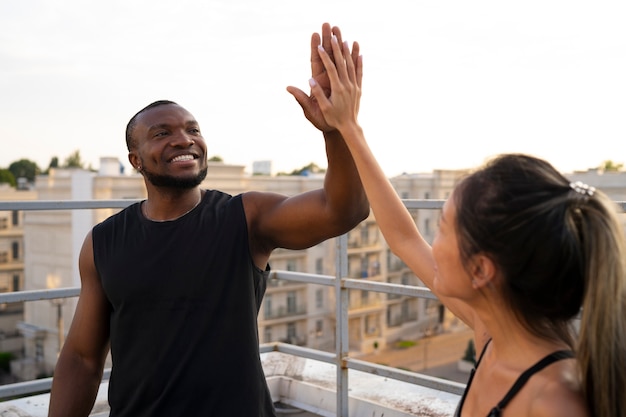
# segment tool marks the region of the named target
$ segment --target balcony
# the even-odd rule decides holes
[[[366,291],[405,297],[416,297],[432,300],[437,299],[427,288],[359,279],[347,278],[347,234],[335,239],[336,251],[336,275],[332,276],[286,271],[274,271],[271,278],[297,283],[309,283],[333,287],[336,295],[335,348],[333,353],[279,342],[260,345],[263,365],[273,399],[279,406],[279,415],[341,417],[374,416],[397,417],[422,416],[440,417],[452,415],[465,385],[461,383],[357,359],[350,353],[348,340],[349,306],[349,290]],[[46,416],[52,378],[43,378],[0,386],[0,415]],[[109,208],[123,208],[135,200],[90,200],[86,201],[52,201],[0,202],[0,210],[75,210]],[[0,294],[0,304],[36,302],[77,297],[80,289],[75,287],[57,289],[24,291]],[[103,417],[108,416],[107,391],[110,369],[105,371],[92,416]],[[414,209],[439,209],[444,201],[404,200],[407,207]],[[626,202],[620,202],[622,209],[626,210]]]

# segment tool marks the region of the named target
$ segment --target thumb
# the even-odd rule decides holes
[[[314,77],[309,79],[309,84],[311,88],[311,97],[318,102],[317,103],[322,113],[325,113],[325,109],[328,109],[331,103],[324,90],[317,82]]]
[[[309,104],[310,98],[305,92],[298,88],[289,85],[286,89],[295,99],[299,104],[306,114],[309,110]]]

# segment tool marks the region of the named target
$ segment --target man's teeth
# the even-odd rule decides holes
[[[171,162],[176,162],[193,160],[195,158],[191,155],[182,155],[172,159]]]

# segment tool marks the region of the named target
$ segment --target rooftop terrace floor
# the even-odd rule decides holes
[[[274,402],[280,405],[279,409],[293,408],[287,413],[279,413],[278,416],[303,417],[336,417],[336,369],[334,365],[278,352],[270,352],[261,354],[263,365]],[[433,417],[446,417],[452,415],[459,400],[458,395],[355,370],[350,370],[349,411],[349,417],[408,417],[412,416]],[[0,403],[0,417],[46,417],[49,403],[49,394],[40,394]],[[95,417],[108,417],[108,405],[106,396],[109,382],[103,380],[91,415]]]

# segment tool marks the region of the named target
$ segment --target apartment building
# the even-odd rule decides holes
[[[24,212],[14,210],[12,211],[0,211],[0,292],[9,292],[23,290],[25,281],[24,272],[25,248],[23,227],[24,223]],[[16,326],[23,320],[24,307],[23,303],[2,303],[0,307],[0,364],[3,368],[8,366],[7,359],[21,358],[23,354],[23,339]],[[16,189],[4,184],[0,184],[0,201],[26,201],[36,199],[36,193],[26,188],[22,189]]]
[[[78,254],[84,238],[91,227],[114,213],[118,209],[57,210],[19,212],[17,224],[23,224],[20,248],[28,248],[19,273],[4,273],[5,269],[0,269],[0,284],[19,282],[20,287],[27,290],[79,286]],[[369,291],[351,290],[349,304],[349,347],[352,352],[368,353],[401,340],[413,340],[435,331],[452,329],[458,322],[443,309],[438,301]],[[259,336],[261,342],[283,341],[322,350],[333,351],[335,340],[335,296],[333,287],[273,279],[269,284],[259,315]],[[137,174],[123,175],[116,158],[102,158],[99,172],[93,172],[77,169],[52,169],[48,175],[38,176],[33,193],[17,199],[35,198],[43,200],[141,199],[146,196],[142,177]],[[22,322],[17,326],[24,337],[24,359],[14,366],[16,372],[25,379],[31,379],[38,375],[51,373],[75,308],[76,298],[57,302],[43,301],[27,303]],[[408,285],[421,285],[420,281],[388,248],[378,228],[374,216],[370,216],[348,234],[348,278]],[[235,194],[250,190],[270,191],[290,195],[318,188],[323,185],[323,176],[276,176],[246,174],[244,166],[211,162],[203,186]],[[335,276],[335,240],[330,240],[307,250],[297,251],[277,249],[269,260],[272,269]],[[401,175],[390,179],[402,199],[446,199],[459,178],[467,173],[463,170],[437,170],[431,173]],[[615,200],[626,200],[626,173],[604,173],[591,171],[572,174],[572,180],[580,180],[607,191]],[[434,236],[439,210],[409,210],[426,239],[430,241]],[[12,247],[0,228],[0,251],[12,256]],[[12,227],[15,214],[11,213],[4,222]]]

